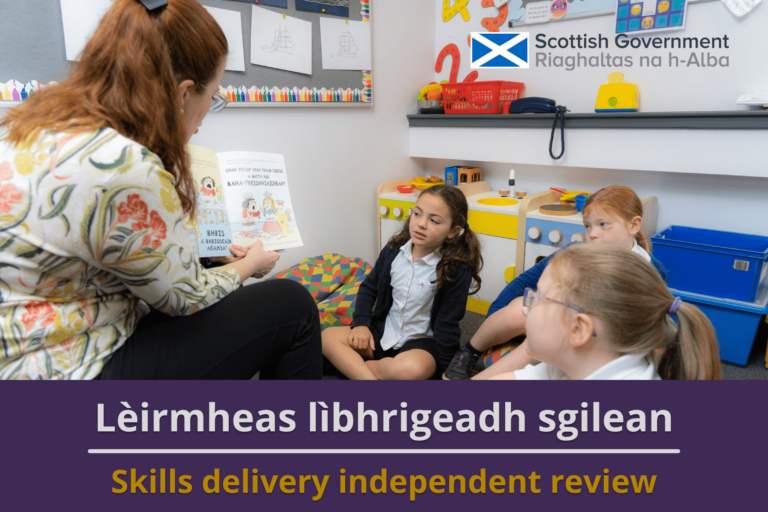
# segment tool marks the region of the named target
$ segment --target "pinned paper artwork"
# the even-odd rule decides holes
[[[370,23],[359,21],[349,21],[320,17],[321,41],[323,69],[338,70],[371,70],[371,40]]]
[[[241,16],[240,12],[224,9],[209,7],[205,7],[222,29],[226,37],[229,49],[225,69],[233,71],[245,71],[245,60]]]
[[[251,40],[251,63],[254,64],[306,74],[312,74],[312,23],[261,8],[253,5],[252,9]]]
[[[349,0],[296,0],[296,9],[299,11],[303,11],[349,18]]]
[[[66,59],[70,61],[76,61],[98,26],[99,21],[111,6],[113,0],[61,0],[61,5],[66,53]]]
[[[753,10],[759,3],[760,5],[761,0],[721,0],[731,12],[738,17],[742,16]]]

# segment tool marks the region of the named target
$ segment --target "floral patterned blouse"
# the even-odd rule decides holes
[[[52,133],[46,130],[37,139],[13,145],[6,143],[7,131],[0,131],[0,335],[0,379],[89,379],[97,376],[109,358],[132,334],[150,307],[172,316],[190,315],[222,299],[240,285],[236,271],[228,267],[206,270],[199,264],[183,222],[180,201],[174,187],[175,180],[156,155],[110,128],[86,133]]]

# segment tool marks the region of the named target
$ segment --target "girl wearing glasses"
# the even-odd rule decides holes
[[[210,110],[220,110],[227,101],[218,93],[228,51],[225,35],[210,14],[195,0],[116,0],[87,44],[71,75],[58,85],[40,91],[9,112],[0,124],[0,315],[4,326],[0,354],[0,378],[56,379],[131,378],[152,379],[251,378],[259,371],[261,378],[319,378],[322,370],[320,329],[316,306],[309,293],[295,282],[283,279],[240,288],[249,276],[266,274],[274,267],[279,255],[262,250],[260,242],[221,261],[225,266],[207,270],[195,258],[182,218],[195,215],[195,192],[186,145]]]
[[[587,243],[614,245],[636,253],[655,267],[666,281],[666,272],[662,264],[648,253],[648,243],[641,230],[643,209],[641,201],[632,189],[624,186],[610,186],[600,190],[589,198],[583,210],[583,216]],[[549,256],[509,283],[490,307],[487,318],[470,341],[455,355],[443,378],[447,380],[457,380],[468,379],[475,363],[481,354],[494,346],[508,341],[525,333],[525,319],[522,313],[522,296],[525,288],[535,289],[540,278],[553,256]],[[524,343],[473,378],[481,381],[497,374],[516,370],[532,362],[525,349]]]
[[[513,372],[497,375],[494,379],[572,380],[652,380],[665,379],[706,380],[721,379],[721,370],[715,333],[710,322],[700,310],[672,296],[658,272],[639,256],[618,247],[607,245],[575,244],[555,254],[538,283],[538,291],[525,289],[522,308],[527,336],[526,351],[532,357],[543,362]],[[655,350],[662,352],[656,371],[653,357]]]

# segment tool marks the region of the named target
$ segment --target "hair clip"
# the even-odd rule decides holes
[[[671,315],[676,315],[678,309],[680,305],[683,301],[680,297],[676,297],[671,306],[669,309],[668,314]]]
[[[150,12],[151,12],[162,7],[166,7],[168,3],[167,0],[139,0],[146,8]]]

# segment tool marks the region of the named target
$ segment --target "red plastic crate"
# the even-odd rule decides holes
[[[443,93],[443,103],[446,114],[499,114],[503,112],[503,103],[519,99],[522,95],[525,83],[504,81],[479,81],[477,82],[445,83],[441,85]]]

